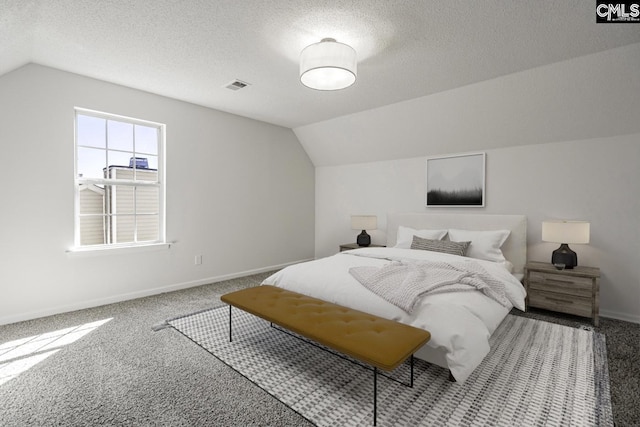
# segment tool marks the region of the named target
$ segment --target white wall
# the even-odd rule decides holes
[[[578,255],[578,264],[601,267],[601,315],[640,322],[640,191],[640,134],[626,136],[487,150],[486,208],[425,208],[425,157],[351,165],[316,168],[316,257],[323,257],[337,252],[339,243],[354,242],[357,232],[350,230],[350,214],[374,214],[378,216],[378,230],[370,232],[373,243],[386,244],[386,214],[392,212],[446,212],[496,214],[525,214],[528,219],[528,259],[549,262],[552,251],[559,245],[541,242],[541,221],[551,218],[584,219],[591,222],[591,240],[589,245],[571,245]]]
[[[28,65],[0,77],[0,180],[2,187],[0,218],[0,324],[209,282],[259,271],[313,257],[313,238],[304,238],[312,233],[314,222],[314,168],[292,131],[288,129],[36,65]],[[175,242],[169,250],[117,252],[109,255],[73,256],[64,252],[73,244],[74,168],[73,119],[76,106],[167,124],[167,240]],[[202,255],[203,265],[194,265],[195,255]]]
[[[377,214],[380,229],[371,233],[373,243],[386,243],[385,226],[387,212],[447,212],[523,214],[528,217],[529,260],[547,261],[557,245],[541,242],[540,223],[547,218],[585,219],[591,222],[592,232],[590,245],[574,245],[581,265],[599,266],[602,270],[600,314],[640,322],[640,154],[640,43],[518,73],[492,80],[295,129],[296,134],[316,166],[316,257],[336,253],[338,244],[355,241],[355,232],[349,229],[350,214]],[[487,151],[486,208],[461,209],[425,208],[425,156],[469,152]]]

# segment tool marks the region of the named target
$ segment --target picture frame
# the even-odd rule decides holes
[[[426,207],[485,207],[485,175],[486,153],[480,152],[426,158]]]

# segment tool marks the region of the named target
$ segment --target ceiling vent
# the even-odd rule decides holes
[[[248,83],[237,79],[224,86],[225,88],[236,91],[244,88],[251,84]]]

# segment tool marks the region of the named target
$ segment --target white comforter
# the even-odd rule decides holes
[[[425,345],[444,354],[447,367],[458,382],[464,382],[489,352],[488,339],[511,309],[503,306],[478,291],[442,293],[422,296],[411,314],[386,301],[363,286],[349,273],[349,268],[357,266],[383,266],[394,260],[419,260],[479,262],[486,271],[505,284],[506,296],[514,307],[524,311],[525,290],[519,281],[502,265],[492,262],[427,251],[395,248],[362,248],[337,254],[333,256],[287,267],[264,280],[263,284],[269,284],[424,329],[431,333],[431,340]],[[427,354],[435,352],[425,348]],[[440,363],[425,357],[430,362]],[[419,351],[415,357],[422,357]]]

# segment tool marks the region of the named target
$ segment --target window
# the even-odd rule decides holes
[[[164,181],[163,177],[164,125],[120,116],[81,109],[75,109],[75,192],[76,196],[75,219],[75,247],[126,246],[164,242]]]

